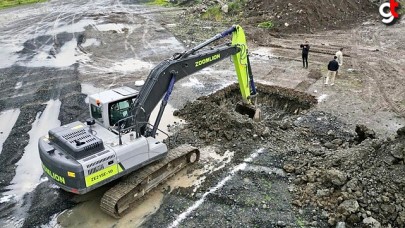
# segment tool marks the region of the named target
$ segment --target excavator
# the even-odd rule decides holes
[[[169,59],[163,61],[152,69],[140,91],[127,87],[116,88],[89,96],[89,106],[90,118],[83,122],[77,121],[49,130],[48,135],[41,137],[38,144],[40,157],[45,175],[54,183],[63,190],[77,194],[84,194],[119,178],[116,185],[105,192],[100,203],[101,210],[114,217],[118,218],[125,214],[136,201],[152,189],[185,167],[199,161],[200,151],[190,145],[183,145],[170,150],[166,144],[156,139],[159,124],[175,83],[183,78],[222,60],[231,57],[235,67],[244,106],[252,112],[256,119],[260,118],[260,111],[253,100],[258,94],[255,86],[251,69],[245,35],[243,29],[239,25],[235,25],[230,28],[218,34],[189,50],[174,55]],[[232,34],[232,42],[208,48],[207,46]],[[161,103],[156,119],[153,125],[148,122],[152,112],[159,103]]]

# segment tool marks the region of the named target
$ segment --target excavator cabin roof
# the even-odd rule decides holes
[[[98,100],[100,104],[105,104],[120,100],[131,97],[133,97],[137,96],[139,92],[136,90],[129,87],[118,87],[120,88],[116,88],[105,91],[89,96],[89,102],[93,104],[97,102],[97,100]]]

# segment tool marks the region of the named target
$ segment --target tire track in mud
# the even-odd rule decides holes
[[[385,37],[381,30],[376,29],[372,31],[366,29],[365,31],[361,30],[355,32],[353,37],[356,45],[352,47],[357,54],[356,58],[353,58],[353,67],[359,69],[364,69],[365,75],[369,84],[369,88],[366,93],[366,95],[370,100],[370,104],[374,103],[372,97],[379,96],[390,109],[400,117],[405,118],[405,102],[404,105],[397,104],[394,100],[395,94],[404,94],[404,82],[396,75],[404,75],[405,71],[395,63],[391,63],[393,58],[388,58],[387,54],[391,52],[391,54],[397,52],[401,56],[398,50],[388,49],[384,51],[365,52],[361,50],[359,50],[360,42],[368,38],[368,42],[378,47],[378,50],[382,50],[381,37]],[[367,59],[367,62],[358,63],[358,59]],[[390,89],[386,89],[388,86]]]

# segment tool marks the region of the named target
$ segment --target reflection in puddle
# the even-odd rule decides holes
[[[11,131],[17,120],[20,113],[20,110],[18,109],[15,109],[6,111],[0,113],[0,153],[1,153],[3,145],[3,144],[8,137]]]
[[[182,83],[181,86],[186,87],[200,88],[204,88],[204,84],[200,82],[197,78],[193,77],[190,77],[187,82]]]
[[[113,66],[110,70],[113,72],[121,72],[126,73],[138,71],[147,70],[151,70],[153,66],[153,64],[138,59],[130,58],[132,59],[127,59],[123,61],[119,62],[115,62]]]
[[[77,33],[84,32],[86,26],[93,25],[95,24],[95,21],[91,19],[83,19],[85,20],[81,20],[76,23],[66,24],[61,23],[63,22],[58,22],[62,25],[54,29],[49,30],[47,33],[47,35],[53,35],[62,33],[66,32],[67,33]]]
[[[175,116],[173,116],[173,112],[176,110],[169,104],[167,104],[164,111],[162,118],[158,127],[158,129],[170,135],[170,131],[171,127],[169,126],[172,126],[184,121],[179,118]],[[149,121],[153,126],[160,108],[160,102],[155,108],[151,114]],[[158,133],[156,137],[157,139],[162,140],[167,138],[167,136],[161,132],[157,131]]]
[[[89,38],[91,39],[87,39],[83,44],[80,45],[83,47],[96,46],[100,46],[101,44],[102,43],[98,40],[93,38]]]
[[[25,148],[23,157],[18,161],[16,170],[16,174],[11,182],[11,185],[8,187],[12,190],[6,193],[9,195],[15,195],[17,199],[20,199],[25,193],[30,192],[40,183],[40,178],[43,172],[41,166],[41,162],[39,157],[38,146],[38,141],[39,137],[43,136],[48,134],[48,130],[60,126],[60,122],[58,119],[61,103],[59,100],[51,100],[47,102],[47,105],[43,113],[38,113],[36,119],[32,125],[32,129],[28,133],[30,137],[28,145]]]
[[[251,52],[254,56],[257,59],[266,60],[277,57],[272,53],[271,48],[265,47],[259,47]]]
[[[23,48],[22,46],[20,47],[17,46],[12,44],[8,44],[0,43],[0,64],[0,68],[6,68],[12,66],[18,59],[18,55],[14,54],[18,51],[22,50]]]
[[[19,63],[27,67],[67,67],[78,62],[86,62],[90,60],[90,57],[81,52],[77,48],[77,40],[72,40],[67,42],[60,48],[60,52],[53,56],[49,54],[52,47],[50,46],[41,50],[37,50],[38,52],[30,62],[26,63]]]

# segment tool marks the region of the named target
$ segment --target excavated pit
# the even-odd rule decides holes
[[[313,107],[317,103],[316,98],[308,94],[290,89],[275,86],[260,84],[257,85],[258,94],[257,103],[262,113],[262,121],[258,122],[253,121],[248,113],[240,112],[236,108],[241,102],[242,98],[237,84],[233,84],[208,96],[201,97],[195,101],[186,104],[184,108],[174,113],[189,123],[184,126],[182,130],[172,136],[171,140],[177,142],[172,145],[184,143],[191,143],[197,146],[212,144],[214,142],[220,142],[226,146],[228,142],[235,146],[233,142],[237,139],[237,144],[248,144],[252,139],[253,141],[268,137],[272,123],[268,121],[280,120],[289,116],[298,114]]]
[[[399,130],[395,139],[379,139],[374,137],[371,129],[355,129],[338,117],[330,113],[312,109],[317,102],[315,97],[295,90],[266,85],[258,85],[258,102],[263,114],[263,121],[255,122],[247,115],[243,115],[235,111],[235,107],[241,100],[238,85],[232,85],[188,104],[176,114],[187,122],[169,138],[177,144],[188,143],[200,148],[211,146],[218,148],[217,154],[223,154],[231,150],[235,155],[226,166],[230,169],[239,165],[253,152],[262,148],[267,151],[248,164],[274,169],[282,169],[288,173],[288,179],[279,178],[280,183],[272,182],[274,188],[285,189],[282,184],[289,183],[289,192],[278,191],[272,197],[292,200],[281,204],[271,199],[268,205],[273,205],[272,211],[289,211],[297,209],[285,222],[294,227],[298,224],[297,220],[304,219],[306,225],[318,227],[336,226],[337,222],[345,222],[348,227],[360,227],[370,221],[376,220],[384,226],[403,227],[405,223],[405,215],[403,193],[405,188],[403,175],[404,165],[404,129]],[[190,189],[184,189],[177,194],[198,199],[198,196],[209,190],[211,186],[215,186],[220,178],[225,176],[223,171],[219,170],[208,175],[196,194]],[[241,203],[222,189],[209,202],[221,205],[224,218],[231,216],[225,212]],[[241,189],[237,182],[230,182],[223,188]],[[254,213],[267,218],[271,216],[267,210],[263,209]],[[206,216],[198,219],[200,223],[205,223],[213,218]],[[240,210],[245,213],[258,205],[251,207],[245,205]],[[258,181],[255,186],[267,186],[263,181]],[[259,220],[258,225],[263,226],[269,222]],[[257,195],[247,201],[256,202]],[[200,209],[196,214],[201,215],[205,209]],[[270,188],[258,194],[271,192]],[[252,178],[262,174],[254,173]],[[286,207],[294,204],[293,208]],[[164,206],[161,211],[167,210]]]

